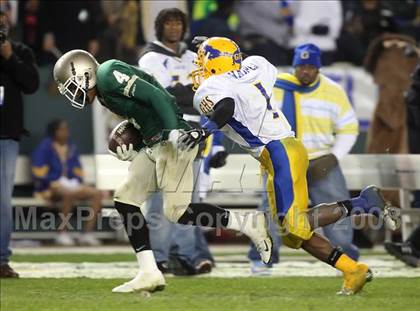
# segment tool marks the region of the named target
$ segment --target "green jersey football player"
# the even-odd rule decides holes
[[[134,150],[133,145],[118,147],[116,156],[121,160],[130,160],[131,164],[126,179],[115,192],[114,197],[115,207],[123,220],[126,231],[137,258],[139,266],[139,271],[134,279],[113,289],[114,292],[152,291],[163,289],[165,285],[164,277],[157,267],[150,245],[148,227],[139,206],[155,191],[162,191],[164,200],[164,214],[171,222],[237,230],[249,236],[259,251],[264,262],[270,262],[272,250],[272,241],[268,233],[265,218],[261,212],[246,216],[238,212],[230,212],[208,203],[191,203],[191,195],[193,187],[193,179],[192,164],[198,150],[197,146],[183,149],[182,141],[178,141],[179,136],[188,137],[190,142],[201,139],[203,134],[200,130],[192,129],[181,116],[175,98],[166,91],[154,78],[141,70],[118,60],[109,60],[99,65],[91,54],[82,50],[73,50],[60,57],[54,68],[54,78],[58,85],[60,93],[66,97],[74,107],[81,109],[98,98],[99,102],[113,112],[135,124],[142,134],[143,144],[139,150]]]

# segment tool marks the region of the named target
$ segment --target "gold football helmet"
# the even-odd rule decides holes
[[[201,83],[203,81],[213,75],[219,75],[231,71],[241,69],[242,57],[239,46],[233,41],[227,38],[221,37],[213,37],[204,41],[200,46],[197,53],[197,57],[194,61],[198,68],[192,72],[193,84],[193,88],[197,89]]]

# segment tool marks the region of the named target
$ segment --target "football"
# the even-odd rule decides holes
[[[108,149],[115,154],[117,151],[117,147],[126,144],[128,148],[130,143],[133,144],[134,150],[140,150],[142,143],[142,135],[140,131],[131,123],[127,120],[124,120],[115,127],[112,131],[109,137]]]

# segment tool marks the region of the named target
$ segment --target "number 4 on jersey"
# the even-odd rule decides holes
[[[116,70],[115,71],[114,69],[113,74],[116,79],[120,84],[128,81],[129,80],[129,76]]]

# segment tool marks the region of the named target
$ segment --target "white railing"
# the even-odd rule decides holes
[[[409,199],[411,190],[420,189],[420,155],[351,154],[346,157],[340,162],[349,190],[359,190],[368,185],[375,184],[383,189],[399,191],[401,206],[403,210],[403,238],[407,237],[414,223],[420,223],[417,210],[410,210]],[[261,173],[258,162],[247,154],[232,154],[227,159],[227,164],[221,168],[212,170],[212,190],[209,195],[207,201],[215,204],[235,206],[254,206],[259,204],[261,200],[262,182]],[[129,162],[120,161],[110,155],[97,155],[95,156],[82,156],[81,160],[84,168],[87,182],[95,184],[100,190],[115,190],[123,180],[128,170]],[[29,161],[26,157],[19,157],[16,172],[15,184],[24,184],[31,181]]]

